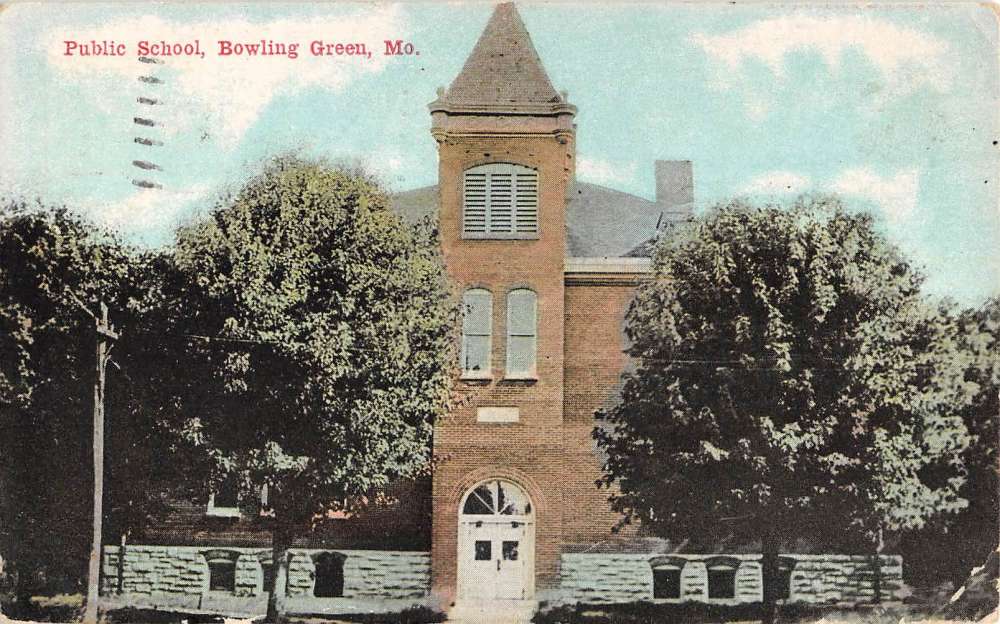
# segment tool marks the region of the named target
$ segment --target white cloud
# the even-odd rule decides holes
[[[407,160],[401,150],[395,147],[384,146],[378,149],[364,157],[364,161],[367,167],[372,171],[384,176],[392,176],[397,174],[407,166]]]
[[[856,167],[844,170],[823,182],[815,182],[808,176],[791,171],[779,170],[768,172],[755,177],[737,193],[749,195],[787,195],[804,193],[814,190],[836,193],[845,197],[858,199],[869,202],[882,213],[890,224],[901,224],[914,214],[917,207],[919,192],[919,171],[913,168],[900,170],[889,176],[881,176],[868,167]]]
[[[751,180],[742,190],[742,194],[796,194],[806,191],[811,182],[809,177],[789,171],[773,171],[761,175]]]
[[[631,163],[626,165],[614,164],[607,160],[582,157],[577,160],[576,173],[578,177],[593,183],[604,184],[625,184],[634,180],[636,172],[636,163]]]
[[[904,93],[925,86],[944,91],[951,85],[947,57],[949,49],[945,42],[932,35],[868,15],[831,14],[824,16],[793,14],[757,21],[737,30],[719,34],[695,33],[690,38],[717,66],[716,84],[724,89],[745,85],[741,70],[746,61],[760,61],[779,79],[784,79],[786,57],[793,52],[816,52],[834,74],[839,71],[843,56],[849,49],[861,52],[882,74],[890,93]]]
[[[210,186],[206,184],[197,184],[174,191],[163,189],[137,189],[129,196],[113,202],[101,201],[81,202],[88,215],[100,223],[127,234],[133,234],[168,231],[179,224],[193,204],[208,197]]]
[[[867,200],[878,206],[890,223],[901,223],[913,214],[916,207],[919,191],[919,175],[916,169],[903,170],[890,177],[882,177],[867,168],[857,168],[843,171],[828,185],[829,190],[843,195],[856,197]]]
[[[64,78],[84,84],[85,92],[95,94],[101,101],[97,104],[112,112],[123,103],[135,103],[132,92],[158,96],[167,103],[155,111],[165,122],[167,133],[206,128],[211,129],[210,135],[224,147],[233,147],[275,97],[310,87],[340,90],[364,74],[381,71],[387,61],[383,53],[383,39],[406,38],[399,6],[364,6],[348,14],[255,22],[238,19],[178,23],[151,15],[135,18],[114,20],[97,26],[68,32],[63,28],[50,30],[41,43],[50,65]],[[142,65],[134,57],[139,40],[199,43],[206,58],[179,56],[166,57],[164,65]],[[279,55],[260,57],[217,56],[218,40],[259,44],[263,40],[299,44],[297,59]],[[129,55],[122,57],[94,57],[64,56],[66,39],[78,41],[114,41],[127,44]],[[309,42],[321,38],[327,42],[364,42],[372,53],[370,59],[358,56],[310,56]],[[144,86],[137,79],[144,72],[164,77],[164,84]],[[121,99],[123,93],[131,96],[126,100]]]

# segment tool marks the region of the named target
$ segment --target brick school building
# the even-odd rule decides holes
[[[438,464],[431,479],[398,484],[391,501],[355,517],[330,517],[297,543],[290,564],[287,608],[300,614],[393,611],[423,603],[475,622],[480,609],[529,614],[542,602],[696,601],[728,605],[762,600],[760,555],[740,551],[686,552],[683,545],[645,535],[638,529],[612,534],[618,516],[609,509],[607,491],[596,488],[602,461],[592,437],[595,411],[617,401],[621,374],[628,367],[623,332],[624,316],[637,284],[649,272],[649,242],[692,214],[694,180],[690,161],[656,161],[654,201],[576,180],[576,107],[552,85],[514,4],[499,4],[457,78],[430,103],[431,134],[439,153],[439,184],[394,195],[393,207],[410,222],[429,215],[437,217],[449,276],[462,292],[463,307],[460,387],[469,400],[435,425],[434,451]],[[269,534],[258,532],[223,491],[206,501],[178,504],[171,517],[148,531],[142,543],[105,547],[102,590],[110,603],[250,613],[263,612],[273,575]],[[868,557],[798,553],[783,556],[782,590],[787,601],[850,603],[871,601],[873,574]],[[882,586],[888,596],[901,579],[901,560],[885,557]]]

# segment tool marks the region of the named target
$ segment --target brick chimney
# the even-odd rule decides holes
[[[655,164],[655,180],[656,190],[655,201],[662,213],[663,222],[684,220],[692,217],[694,200],[693,170],[691,161],[657,160]]]

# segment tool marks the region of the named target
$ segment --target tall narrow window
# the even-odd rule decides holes
[[[489,291],[482,289],[469,289],[463,296],[462,346],[461,353],[461,364],[463,376],[485,378],[489,377],[491,373],[490,361],[492,328],[492,296]]]
[[[536,372],[537,311],[535,293],[527,288],[510,291],[507,300],[507,351],[506,376],[510,378],[535,378]]]
[[[463,181],[463,237],[468,238],[536,238],[538,231],[538,172],[525,166],[502,163],[475,166],[465,171]]]

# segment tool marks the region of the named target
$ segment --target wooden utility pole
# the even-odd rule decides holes
[[[880,523],[876,537],[876,543],[875,554],[873,560],[873,599],[875,604],[880,604],[882,601],[882,563],[881,558],[884,547],[884,540],[883,529]]]
[[[101,550],[103,515],[104,422],[105,384],[105,370],[112,341],[120,338],[109,320],[108,306],[102,301],[100,305],[100,316],[95,318],[97,343],[96,350],[96,374],[94,390],[93,439],[93,462],[94,478],[93,501],[93,533],[88,574],[88,589],[83,624],[96,624],[98,619],[99,585],[101,562]]]

